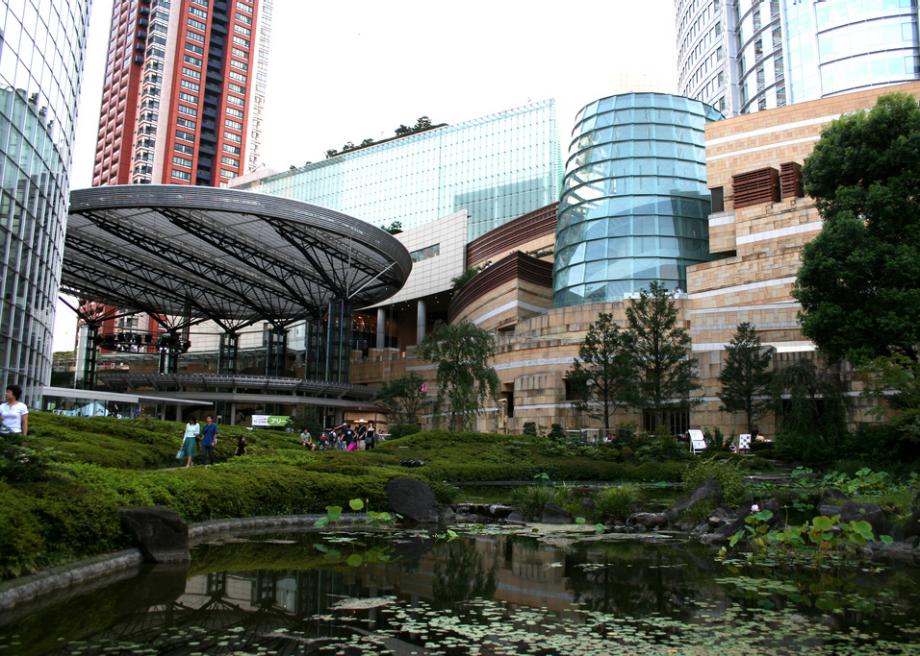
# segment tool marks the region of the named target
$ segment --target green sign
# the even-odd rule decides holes
[[[283,428],[287,427],[291,420],[290,416],[255,415],[252,415],[251,427],[262,427]]]

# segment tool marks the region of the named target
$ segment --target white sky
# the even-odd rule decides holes
[[[332,3],[313,0],[274,0],[273,32],[263,145],[263,162],[278,170],[323,158],[325,150],[367,138],[387,138],[400,123],[411,125],[424,114],[434,122],[456,123],[545,98],[555,98],[564,161],[574,112],[599,97],[634,90],[675,91],[675,69],[673,0],[579,0],[565,4],[540,0],[469,0],[455,4],[417,1],[343,0]],[[93,4],[71,181],[73,189],[90,186],[112,0],[94,0]],[[55,329],[54,350],[72,350],[76,321],[72,312],[59,302]]]

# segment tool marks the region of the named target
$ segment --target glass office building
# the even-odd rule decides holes
[[[50,382],[53,326],[56,298],[60,280],[68,198],[69,169],[90,5],[90,0],[0,0],[0,195],[0,233],[3,274],[0,284],[0,386],[16,383],[24,388],[26,403],[37,403],[41,387]]]
[[[666,94],[634,93],[604,98],[589,104],[577,113],[559,208],[553,286],[555,306],[623,300],[624,295],[640,291],[657,279],[672,288],[686,289],[686,266],[708,260],[708,221],[710,198],[706,183],[704,132],[705,122],[722,118],[717,110],[696,100]]]
[[[416,227],[463,209],[470,215],[468,239],[473,239],[514,218],[553,202],[558,198],[562,170],[554,101],[547,100],[454,125],[437,127],[334,156],[324,161],[234,186],[247,190],[289,197],[346,213],[378,226],[400,221],[404,229]]]
[[[917,0],[739,0],[735,2],[720,0],[675,0],[677,36],[679,93],[710,103],[728,115],[752,112],[878,86],[900,83],[920,78]]]

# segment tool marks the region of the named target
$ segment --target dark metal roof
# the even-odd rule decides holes
[[[246,322],[269,320],[280,323],[318,315],[329,300],[348,298],[356,308],[384,301],[403,286],[413,265],[407,249],[390,234],[367,223],[335,211],[289,199],[230,189],[177,185],[119,185],[76,190],[71,193],[61,290],[81,298],[156,314],[191,316],[223,321]]]

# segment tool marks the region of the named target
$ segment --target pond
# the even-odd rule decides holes
[[[483,654],[713,654],[770,654],[806,651],[811,654],[920,653],[920,569],[874,565],[841,569],[787,571],[718,563],[712,550],[695,544],[587,541],[571,545],[503,532],[499,528],[476,527],[455,537],[408,531],[297,533],[227,539],[196,547],[190,568],[152,567],[125,579],[27,608],[18,608],[0,620],[0,655],[65,654],[86,656],[108,654],[327,654],[470,655]]]

